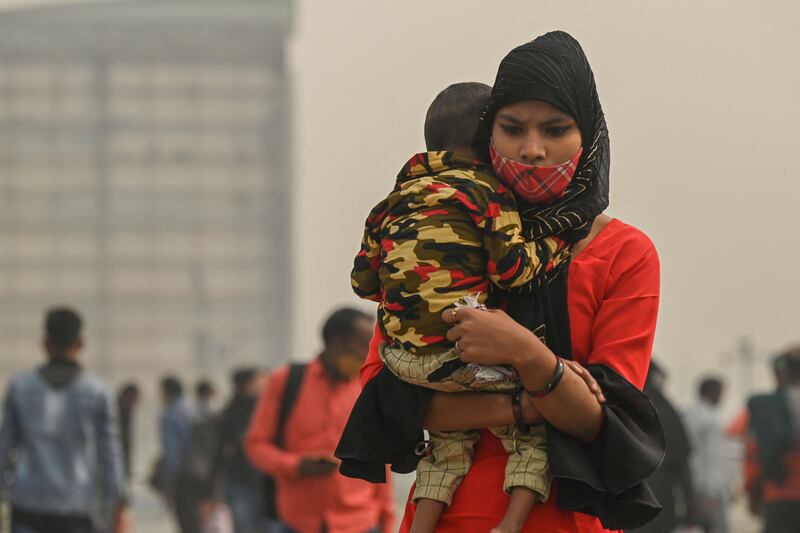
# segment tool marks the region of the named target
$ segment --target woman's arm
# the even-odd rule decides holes
[[[517,369],[522,384],[528,390],[538,390],[546,386],[555,374],[557,358],[533,333],[517,323],[501,310],[460,309],[455,313],[450,309],[443,313],[443,319],[454,326],[448,331],[448,339],[458,343],[458,350],[463,361],[489,365],[510,364]],[[581,440],[590,441],[596,436],[601,427],[603,415],[597,391],[571,365],[567,364],[560,384],[547,396],[532,399],[533,405],[540,415],[558,429]]]
[[[462,393],[435,393],[427,407],[423,421],[424,427],[429,430],[440,431],[455,431],[515,424],[511,395],[496,393],[464,392]],[[565,368],[569,367],[591,392],[601,404],[605,399],[598,384],[589,372],[578,363],[573,361],[565,361]],[[520,394],[521,416],[524,423],[531,424],[541,422],[543,418],[532,398],[526,394]]]
[[[599,432],[602,424],[603,414],[601,405],[582,379],[570,366],[565,365],[561,381],[552,392],[542,397],[533,399],[533,403],[543,418],[562,431],[585,442],[591,442]],[[518,371],[523,386],[528,390],[539,390],[545,387],[555,374],[557,357],[532,334],[534,340],[531,353],[536,356],[519,357],[513,365]]]
[[[471,392],[459,393],[435,393],[428,404],[423,421],[423,425],[426,429],[436,431],[455,431],[515,424],[511,401],[511,396],[507,394]],[[523,415],[527,424],[541,420],[532,405],[522,407]]]
[[[453,431],[491,427],[515,423],[511,402],[511,398],[508,394],[469,392],[462,393],[434,393],[425,411],[423,423],[425,429],[436,431]],[[361,370],[363,384],[374,378],[383,366],[379,356],[379,345],[385,338],[377,322],[367,358]],[[605,400],[601,390],[595,379],[579,363],[572,361],[565,361],[572,371],[582,379],[586,386],[601,404]],[[522,420],[528,424],[539,423],[542,419],[531,397],[524,394],[520,396]]]

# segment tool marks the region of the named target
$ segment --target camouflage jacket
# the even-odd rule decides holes
[[[379,302],[379,320],[387,335],[407,350],[417,353],[430,353],[447,349],[449,345],[445,338],[447,327],[441,319],[441,313],[464,296],[481,293],[484,300],[490,282],[501,288],[517,287],[529,282],[568,257],[569,249],[561,239],[550,237],[534,242],[526,242],[521,235],[521,222],[513,195],[491,172],[491,168],[449,152],[429,152],[415,155],[401,170],[394,190],[371,211],[367,219],[360,251],[355,259],[351,279],[353,290],[359,297]]]

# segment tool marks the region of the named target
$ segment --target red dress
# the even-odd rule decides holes
[[[659,296],[659,262],[656,250],[647,236],[635,228],[615,219],[606,225],[589,245],[571,262],[568,280],[568,307],[574,360],[584,364],[603,364],[609,366],[639,389],[643,387],[649,365],[656,324]],[[499,440],[485,429],[476,448],[473,465],[455,493],[453,502],[440,520],[437,533],[486,533],[500,522],[508,505],[508,497],[502,490],[504,472],[507,456]],[[555,502],[558,488],[556,483],[548,502],[534,507],[523,528],[523,533],[596,533],[605,532],[598,519],[590,515],[557,509]],[[378,346],[382,338],[379,332],[373,339],[367,360],[362,370],[362,379],[365,383],[379,372],[382,365],[378,353]],[[416,506],[408,502],[400,529],[401,533],[409,532]]]

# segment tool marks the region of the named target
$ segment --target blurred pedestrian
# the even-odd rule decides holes
[[[8,385],[0,434],[0,483],[10,469],[13,479],[10,487],[11,533],[90,533],[97,527],[119,532],[127,530],[126,487],[114,396],[110,388],[101,380],[84,369],[79,359],[84,345],[81,318],[76,311],[66,307],[52,308],[46,313],[44,347],[47,354],[47,364],[13,377]],[[96,490],[96,480],[101,480],[102,490]],[[98,509],[103,510],[103,516],[97,517]]]
[[[218,524],[224,522],[219,520],[223,510],[210,513],[204,507],[204,501],[208,499],[213,457],[218,438],[218,411],[216,407],[217,389],[209,379],[205,378],[196,381],[194,389],[195,394],[189,442],[182,465],[179,478],[182,482],[181,495],[187,512],[195,516],[202,531],[219,529]],[[217,523],[217,527],[211,527],[212,523]]]
[[[216,502],[224,501],[232,513],[236,533],[264,533],[268,526],[264,506],[264,488],[265,476],[249,462],[244,450],[244,439],[263,381],[263,374],[257,368],[241,368],[234,371],[232,377],[234,393],[219,417],[217,429],[219,437],[217,441],[211,468],[211,482],[212,498],[211,507],[206,507],[208,514],[216,506]]]
[[[666,454],[659,468],[648,479],[649,486],[662,506],[662,510],[654,520],[639,528],[625,531],[640,533],[669,533],[679,526],[684,525],[691,521],[692,486],[689,462],[690,448],[689,439],[681,417],[664,392],[667,374],[655,361],[651,362],[643,392],[649,397],[659,416],[666,437]]]
[[[126,478],[130,483],[132,470],[132,455],[133,451],[132,444],[134,415],[135,409],[139,402],[140,392],[138,386],[134,383],[127,383],[121,387],[117,397],[117,404],[119,417],[120,437],[122,447]]]
[[[394,530],[394,514],[391,484],[374,484],[361,480],[345,477],[337,471],[338,461],[333,454],[353,406],[360,392],[359,369],[367,353],[373,330],[373,319],[357,309],[344,308],[336,311],[328,317],[322,329],[324,347],[320,355],[307,365],[279,368],[269,379],[260,397],[245,440],[245,450],[254,465],[276,478],[276,498],[278,515],[289,532],[306,533],[362,533],[378,530],[388,533]],[[288,387],[296,388],[291,412],[285,412]]]
[[[723,384],[721,380],[713,377],[705,377],[699,385],[697,401],[684,411],[684,420],[691,446],[690,462],[694,491],[692,508],[695,513],[695,522],[707,533],[726,533],[730,532],[729,513],[734,479],[730,457],[730,446],[718,409],[723,393]]]
[[[219,413],[216,406],[217,390],[213,383],[207,379],[201,379],[195,383],[195,401],[192,420],[190,441],[182,467],[184,476],[190,480],[187,490],[191,491],[191,497],[195,500],[194,505],[198,512],[203,499],[207,498],[208,490],[212,480],[212,463],[218,440],[218,423]]]
[[[195,388],[195,418],[206,419],[214,418],[218,414],[216,404],[218,396],[218,391],[212,381],[206,378],[196,381]]]
[[[773,365],[777,386],[774,392],[751,397],[748,402],[749,436],[745,461],[745,486],[752,510],[762,515],[764,520],[764,533],[787,533],[796,532],[800,523],[800,346],[791,348],[775,359]]]
[[[161,391],[164,408],[159,423],[162,452],[161,465],[156,475],[160,478],[158,485],[167,506],[174,515],[182,533],[196,533],[199,529],[199,519],[196,498],[194,498],[192,488],[193,480],[186,474],[185,459],[190,446],[194,409],[184,396],[182,382],[174,376],[166,376],[161,383]]]

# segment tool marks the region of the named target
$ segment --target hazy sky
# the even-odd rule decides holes
[[[800,177],[795,169],[800,113],[798,102],[800,35],[800,9],[795,1],[603,1],[501,2],[408,0],[403,2],[300,1],[290,56],[295,85],[295,252],[294,357],[307,359],[318,346],[317,333],[321,317],[337,303],[359,303],[349,290],[348,275],[368,210],[390,190],[396,173],[411,154],[424,148],[422,135],[423,115],[435,94],[450,83],[471,80],[492,83],[499,61],[512,48],[554,28],[569,31],[581,42],[593,67],[610,131],[612,152],[611,203],[608,213],[645,231],[654,240],[662,261],[662,300],[655,351],[671,372],[671,390],[678,396],[694,391],[696,375],[711,370],[733,379],[741,379],[721,353],[732,351],[740,334],[751,335],[761,356],[800,338],[798,265]],[[765,363],[757,363],[756,379],[766,384]]]

